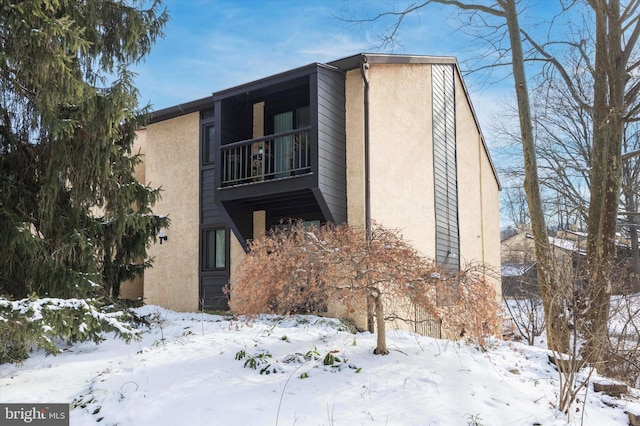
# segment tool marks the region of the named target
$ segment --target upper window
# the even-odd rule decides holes
[[[214,148],[215,132],[215,128],[213,124],[203,126],[203,163],[208,164],[213,163],[215,158]]]
[[[227,232],[225,228],[218,228],[204,231],[204,257],[203,268],[209,270],[219,270],[226,269],[227,247],[226,240],[227,242]]]

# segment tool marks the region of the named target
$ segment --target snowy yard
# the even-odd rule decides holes
[[[389,332],[390,356],[374,356],[375,336],[368,333],[351,334],[336,320],[307,316],[283,318],[265,317],[253,322],[230,320],[220,316],[176,313],[151,305],[136,310],[151,319],[151,325],[144,328],[142,340],[128,345],[121,341],[109,339],[100,345],[85,343],[72,346],[54,358],[36,352],[21,366],[0,364],[0,401],[22,403],[71,403],[71,426],[92,424],[109,425],[376,425],[552,425],[579,424],[583,416],[585,425],[627,425],[626,409],[640,414],[640,391],[632,390],[630,396],[616,399],[593,392],[591,385],[576,405],[570,419],[554,410],[557,391],[557,373],[548,362],[546,350],[511,342],[494,341],[485,353],[472,345],[418,336],[405,332]]]

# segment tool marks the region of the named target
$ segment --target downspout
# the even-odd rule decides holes
[[[369,117],[369,81],[367,73],[369,66],[367,55],[362,55],[361,68],[361,73],[364,85],[364,160],[365,198],[365,223],[366,237],[368,241],[371,239],[371,216],[370,193],[370,157],[369,148],[370,140]]]
[[[371,241],[371,216],[370,193],[370,154],[369,150],[370,140],[369,117],[369,81],[367,71],[369,67],[367,55],[362,55],[361,67],[360,67],[362,79],[364,84],[364,102],[363,106],[364,136],[364,163],[365,197],[365,228],[367,241]],[[374,316],[373,301],[370,296],[367,301],[367,330],[373,333],[375,331],[374,322]]]

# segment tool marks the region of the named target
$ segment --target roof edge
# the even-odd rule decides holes
[[[457,64],[456,57],[444,56],[410,55],[398,54],[364,53],[360,53],[330,62],[328,64],[344,70],[350,70],[359,68],[363,60],[372,64],[439,64],[444,63]]]
[[[207,97],[184,103],[172,106],[151,112],[150,117],[149,124],[167,120],[173,118],[195,112],[210,108],[213,108],[213,96],[207,96]]]

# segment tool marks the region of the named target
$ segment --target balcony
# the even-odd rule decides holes
[[[212,147],[216,161],[203,172],[203,200],[214,203],[242,245],[252,238],[255,230],[254,213],[264,215],[266,228],[290,218],[340,223],[346,221],[346,154],[345,75],[341,70],[321,64],[310,65],[220,92],[214,93],[215,135]]]
[[[269,180],[280,179],[307,174],[311,172],[311,152],[309,138],[311,127],[306,127],[267,136],[228,144],[221,147],[221,187],[224,188],[261,182]]]

